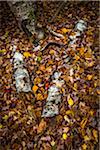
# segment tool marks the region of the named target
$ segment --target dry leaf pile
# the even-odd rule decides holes
[[[56,2],[48,2],[50,1],[44,3],[45,9],[39,9],[39,16],[38,20],[41,24],[50,26],[56,32],[61,34],[65,37],[61,39],[52,35],[49,32],[45,39],[40,41],[41,46],[44,46],[51,41],[65,44],[65,47],[50,46],[43,52],[38,50],[34,52],[34,46],[32,42],[26,36],[23,32],[21,32],[17,26],[17,23],[5,2],[1,2],[1,8],[2,16],[1,18],[2,26],[0,30],[0,98],[0,149],[3,150],[46,150],[98,150],[98,120],[97,122],[98,114],[98,96],[100,93],[99,89],[98,74],[98,42],[98,2],[89,2],[83,5],[79,4],[77,5],[68,1],[66,5],[56,17],[53,23],[51,25],[49,22],[56,10],[58,6]],[[58,71],[63,72],[60,78],[65,82],[60,91],[62,97],[62,101],[59,106],[59,115],[51,118],[43,118],[41,117],[44,105],[45,106],[49,88],[52,84],[52,75],[54,71]],[[13,55],[12,50],[14,43],[17,47],[17,51],[23,54],[25,63],[30,76],[32,91],[28,93],[16,93],[15,82],[13,75],[13,65],[12,61]],[[71,48],[68,44],[70,35],[75,35],[74,28],[76,21],[82,19],[86,21],[88,25],[86,30]],[[67,55],[72,59],[67,64],[65,60]],[[38,7],[41,8],[41,2],[38,2]]]

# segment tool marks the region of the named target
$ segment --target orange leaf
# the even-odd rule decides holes
[[[81,55],[83,55],[85,50],[85,48],[83,47],[79,48],[77,48],[77,49]]]
[[[61,29],[63,33],[66,33],[71,31],[71,29],[63,28]]]
[[[37,101],[38,100],[43,100],[44,99],[42,94],[40,93],[36,94]]]
[[[37,129],[37,133],[41,133],[42,131],[46,129],[46,121],[45,123],[44,119],[42,119]]]
[[[93,75],[87,75],[87,79],[90,80],[92,79]]]
[[[38,89],[38,86],[34,85],[32,88],[32,89],[35,94]]]
[[[42,65],[38,68],[42,71],[45,71],[45,67],[46,66]]]
[[[41,83],[42,79],[38,77],[37,76],[34,80],[34,84],[38,84]]]

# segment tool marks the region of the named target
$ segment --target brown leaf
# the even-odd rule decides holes
[[[42,119],[37,129],[37,133],[40,133],[46,129],[46,121],[45,123],[44,119]]]

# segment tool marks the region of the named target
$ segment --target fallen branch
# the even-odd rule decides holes
[[[63,38],[65,37],[61,34],[54,31],[48,26],[47,27],[48,31],[53,35],[59,38]]]
[[[59,4],[59,6],[55,14],[52,18],[51,21],[48,22],[52,23],[56,17],[59,13],[61,9],[65,6],[65,1],[61,1]]]
[[[63,44],[62,44],[55,42],[50,42],[39,51],[43,51],[49,47],[49,46],[54,45],[58,47],[61,47],[65,45]]]

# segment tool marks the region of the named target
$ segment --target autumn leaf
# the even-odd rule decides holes
[[[42,94],[40,93],[39,93],[35,95],[38,101],[39,100],[43,100],[44,98]]]
[[[87,79],[90,80],[92,79],[93,75],[87,75]]]
[[[80,58],[78,55],[75,55],[74,58],[77,62]]]
[[[0,129],[4,128],[3,127],[2,123],[1,125],[0,123]]]
[[[38,77],[37,76],[34,80],[34,84],[38,84],[41,83],[42,79]]]
[[[87,149],[87,145],[84,143],[82,146],[82,150],[86,150]]]
[[[84,137],[84,141],[89,141],[90,139],[86,134]]]
[[[63,133],[63,139],[66,140],[68,136],[67,135],[66,133]]]
[[[5,120],[7,120],[9,116],[7,115],[6,115],[2,118]]]
[[[50,50],[49,53],[50,55],[54,55],[55,53],[55,51],[54,50]]]
[[[74,116],[74,112],[71,110],[67,110],[66,113],[66,115],[72,114],[70,115]]]
[[[84,118],[81,122],[80,124],[81,128],[84,128],[88,120],[86,119],[88,118]]]
[[[6,51],[6,49],[2,49],[1,48],[0,53],[5,53]]]
[[[24,57],[27,57],[25,58],[31,57],[31,54],[29,52],[25,52],[23,53]]]
[[[42,71],[45,71],[46,67],[45,69],[45,65],[40,65],[39,69]]]
[[[45,121],[43,120],[45,119],[42,119],[37,129],[37,132],[38,134],[45,130],[47,125]]]
[[[87,65],[88,67],[92,67],[93,66],[95,62],[93,61],[89,62]]]
[[[55,141],[51,141],[51,146],[54,146],[55,145]]]
[[[38,86],[34,85],[32,88],[32,90],[35,94],[38,89]]]
[[[47,73],[48,72],[51,72],[52,71],[52,67],[50,66],[46,68]]]
[[[39,63],[42,59],[43,58],[39,56],[38,58],[37,56],[37,60]]]
[[[61,30],[64,34],[70,32],[71,30],[72,29],[62,28]]]
[[[92,132],[94,137],[97,142],[98,140],[98,134],[97,129],[96,131],[94,128]]]
[[[71,99],[70,95],[68,95],[68,103],[71,107],[74,103],[74,102],[72,98]]]
[[[85,51],[85,48],[83,47],[79,47],[81,48],[77,48],[77,49],[81,55],[83,55]]]

